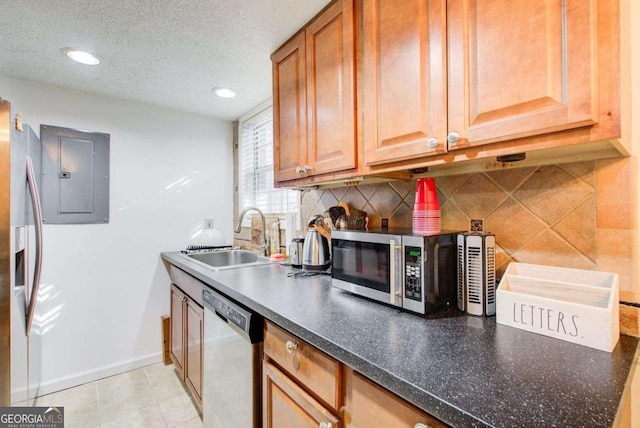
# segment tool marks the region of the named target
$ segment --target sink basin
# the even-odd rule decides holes
[[[189,254],[185,256],[191,260],[197,262],[213,270],[221,270],[260,265],[271,263],[269,259],[258,255],[250,251],[238,249],[232,249],[230,250],[226,250],[202,253]]]

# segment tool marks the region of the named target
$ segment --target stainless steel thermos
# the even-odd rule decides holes
[[[293,238],[289,246],[289,253],[291,266],[297,268],[302,268],[302,260],[303,248],[305,239],[299,237],[297,238]]]

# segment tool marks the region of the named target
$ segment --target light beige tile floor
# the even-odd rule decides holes
[[[35,406],[64,406],[66,428],[81,427],[102,427],[106,428],[133,427],[202,428],[202,423],[190,396],[179,380],[172,365],[155,364],[151,366],[103,379],[37,398]]]

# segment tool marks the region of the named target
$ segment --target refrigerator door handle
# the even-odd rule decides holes
[[[26,333],[29,335],[35,312],[40,281],[42,265],[42,215],[38,191],[36,178],[31,159],[28,155],[26,158],[27,181],[30,192],[34,215],[35,225],[35,235],[36,247],[35,266],[26,323]]]

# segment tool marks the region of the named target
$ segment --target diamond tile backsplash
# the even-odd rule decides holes
[[[609,209],[624,210],[627,204],[603,194],[611,182],[624,182],[629,168],[625,159],[609,161],[587,162],[513,169],[436,178],[443,230],[469,230],[471,219],[483,220],[485,230],[495,234],[498,247],[497,261],[500,277],[510,261],[579,268],[619,271],[621,290],[625,290],[625,279],[630,280],[630,264],[631,254],[620,256],[619,247],[630,248],[632,234],[623,230],[598,228],[598,224],[617,223],[607,218],[616,215]],[[341,200],[368,213],[370,227],[380,227],[382,218],[388,218],[390,228],[411,226],[415,187],[415,180],[323,190],[306,191],[302,194],[301,211],[303,222],[314,214],[320,214]],[[606,241],[598,246],[599,235],[610,241],[614,235],[620,240],[615,244]],[[604,175],[603,183],[599,186],[598,179]],[[613,252],[616,256],[615,263],[611,261]]]

